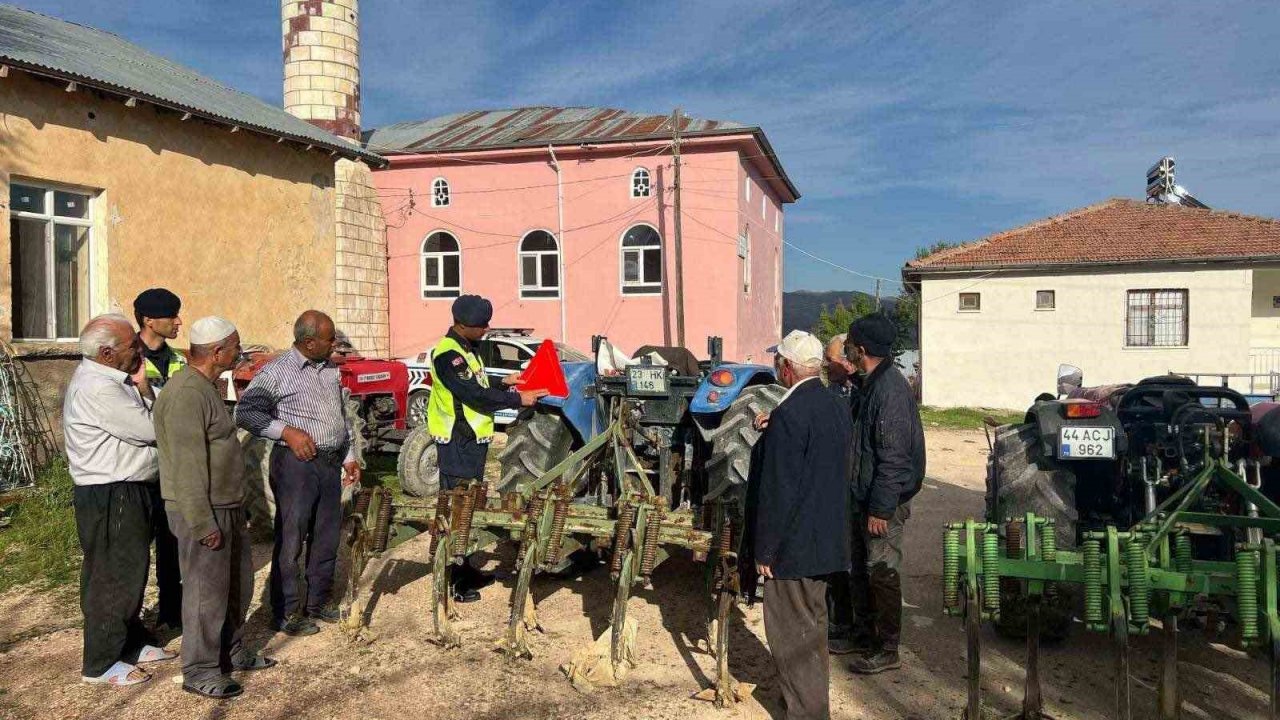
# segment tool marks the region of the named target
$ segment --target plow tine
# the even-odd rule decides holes
[[[537,621],[530,605],[530,585],[536,561],[537,543],[530,543],[521,561],[520,571],[511,601],[511,613],[505,638],[501,645],[502,652],[509,660],[524,659],[532,659],[532,654],[528,645],[528,631],[537,627]]]
[[[460,646],[460,637],[452,627],[452,623],[455,613],[450,587],[452,538],[446,533],[441,539],[434,558],[432,597],[434,642],[445,648],[454,648]]]
[[[1163,647],[1158,692],[1159,716],[1160,720],[1176,720],[1179,716],[1180,702],[1178,684],[1178,615],[1174,612],[1168,612],[1163,621]]]
[[[1129,668],[1128,623],[1124,615],[1113,615],[1112,630],[1114,644],[1115,664],[1115,717],[1119,720],[1131,720]]]

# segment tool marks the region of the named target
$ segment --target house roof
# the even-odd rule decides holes
[[[190,69],[145,50],[113,34],[5,4],[0,4],[0,64],[138,99],[200,117],[335,151],[346,157],[363,159],[380,166],[386,163],[379,155],[346,141],[253,96],[222,85]]]
[[[535,106],[500,110],[484,110],[452,114],[424,120],[399,123],[363,132],[365,146],[385,155],[487,150],[571,144],[575,145],[669,139],[672,135],[671,116],[639,113],[605,107],[574,107]],[[798,198],[798,191],[787,176],[761,128],[728,121],[698,119],[684,116],[681,131],[683,137],[699,137],[748,134],[753,135],[791,193]]]
[[[907,263],[903,272],[909,276],[961,270],[1040,268],[1062,266],[1117,265],[1269,259],[1280,260],[1280,220],[1230,212],[1115,198],[945,250]]]

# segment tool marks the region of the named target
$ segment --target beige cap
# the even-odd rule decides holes
[[[813,334],[800,330],[792,330],[778,345],[768,348],[769,352],[778,354],[794,363],[810,367],[816,367],[822,365],[825,349],[822,343]]]
[[[198,319],[192,324],[188,334],[190,345],[206,345],[215,343],[228,337],[237,331],[235,326],[229,320],[216,316],[209,316]]]

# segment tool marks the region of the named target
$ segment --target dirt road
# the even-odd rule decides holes
[[[311,638],[294,639],[268,633],[264,609],[255,606],[249,629],[250,643],[282,661],[278,669],[244,677],[245,696],[221,704],[187,695],[172,680],[181,673],[176,661],[154,667],[154,681],[125,691],[79,684],[80,635],[76,607],[40,596],[14,592],[0,598],[0,718],[98,717],[143,720],[178,718],[455,718],[473,720],[505,718],[679,718],[779,718],[783,716],[764,637],[760,606],[741,609],[731,631],[731,668],[738,680],[759,684],[752,699],[727,712],[689,697],[707,684],[715,663],[706,653],[700,567],[679,556],[660,567],[653,577],[655,590],[640,591],[629,607],[639,622],[638,665],[622,687],[583,695],[572,689],[558,669],[575,650],[605,629],[613,595],[606,572],[598,571],[568,583],[541,579],[534,585],[537,608],[547,633],[532,637],[533,660],[510,666],[491,649],[506,620],[510,580],[485,590],[481,602],[461,607],[463,648],[446,652],[427,643],[429,587],[423,538],[398,546],[377,584],[372,626],[378,637],[370,644],[351,645],[332,627]],[[940,528],[945,521],[981,514],[986,445],[981,432],[929,430],[929,481],[914,505],[906,540],[904,670],[867,679],[850,674],[838,657],[832,660],[832,717],[868,720],[958,718],[964,701],[964,635],[959,621],[940,614]],[[1181,668],[1185,718],[1262,718],[1266,709],[1266,664],[1190,632],[1184,634]],[[1106,640],[1077,630],[1069,647],[1045,648],[1041,665],[1048,711],[1056,718],[1110,718],[1111,664]],[[1023,647],[985,630],[984,690],[994,717],[1014,712],[1021,700]],[[1132,663],[1135,718],[1153,717],[1158,637],[1137,638]],[[269,547],[256,547],[259,583],[265,581]],[[491,559],[494,567],[511,567],[510,551]]]

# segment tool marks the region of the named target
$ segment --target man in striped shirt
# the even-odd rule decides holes
[[[275,442],[270,459],[270,485],[276,499],[273,559],[270,575],[270,595],[275,629],[295,636],[310,635],[320,631],[314,620],[332,623],[339,619],[337,610],[329,605],[335,570],[341,523],[341,500],[343,487],[359,483],[361,472],[353,452],[351,429],[346,419],[339,370],[329,358],[335,343],[335,327],[331,318],[318,310],[307,310],[295,321],[293,347],[263,367],[245,390],[236,408],[236,422],[242,429]],[[306,560],[307,597],[300,597],[299,576],[304,541],[310,545]]]

